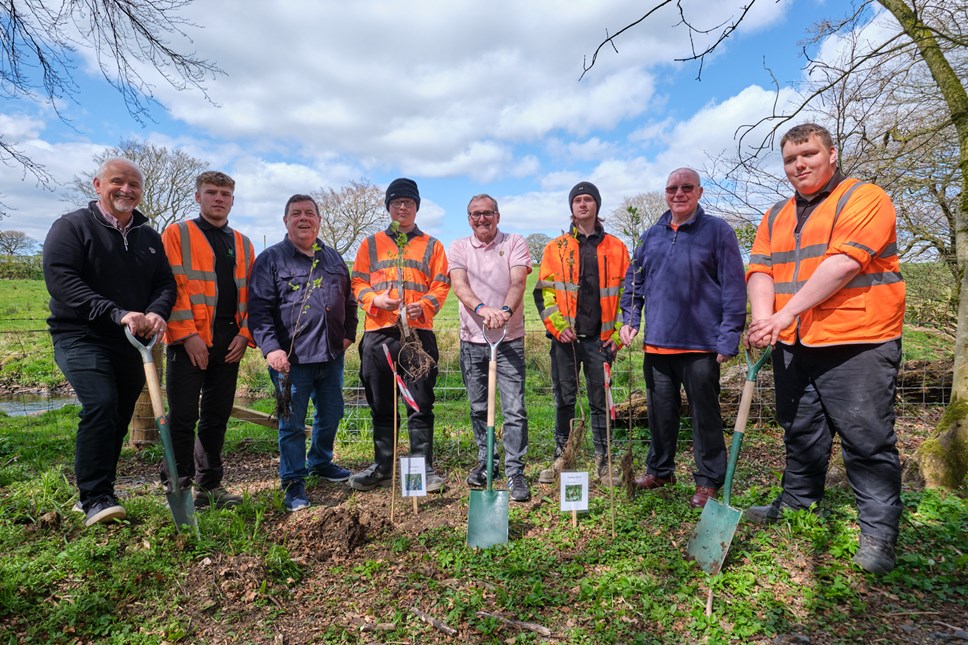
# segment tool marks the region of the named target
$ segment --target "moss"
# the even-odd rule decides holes
[[[947,408],[932,437],[926,439],[918,449],[905,478],[912,481],[922,481],[926,487],[955,490],[964,485],[966,473],[968,473],[968,402],[956,398]]]

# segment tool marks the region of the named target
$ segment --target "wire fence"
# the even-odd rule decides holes
[[[77,411],[73,408],[60,414],[39,416],[43,413],[78,403],[53,359],[53,349],[43,319],[0,317],[0,411],[8,416],[26,416],[25,427],[66,434],[76,430]],[[952,369],[951,359],[938,361],[905,361],[899,374],[897,410],[898,425],[934,425],[950,396]],[[471,449],[467,399],[459,368],[459,338],[457,328],[437,329],[440,354],[438,380],[436,385],[438,442],[457,437],[458,450]],[[552,391],[549,350],[550,342],[542,331],[530,330],[525,337],[527,392],[526,400],[530,429],[530,445],[540,455],[553,449],[554,400]],[[632,440],[648,442],[641,352],[622,349],[612,369],[612,396],[620,411],[634,399]],[[346,410],[337,439],[341,442],[370,441],[372,429],[370,413],[359,377],[359,358],[354,346],[347,352],[343,396]],[[237,404],[267,412],[273,410],[272,389],[260,352],[249,349],[241,367]],[[723,366],[721,398],[725,428],[731,430],[746,373],[746,366],[741,355]],[[750,412],[749,427],[762,429],[775,426],[771,369],[765,365],[758,378],[756,395]],[[615,439],[623,440],[628,434],[628,420],[622,413],[613,427]],[[263,433],[252,429],[257,441],[276,442],[275,432],[267,427]],[[683,395],[683,442],[690,441],[688,411]],[[149,406],[146,413],[132,422],[147,427],[154,427]],[[500,405],[497,406],[497,425],[501,424]]]

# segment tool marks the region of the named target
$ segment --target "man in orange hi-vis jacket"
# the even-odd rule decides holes
[[[366,491],[390,484],[393,457],[394,417],[394,376],[384,352],[384,344],[395,361],[394,367],[412,396],[416,407],[407,402],[407,425],[412,456],[424,457],[427,470],[426,492],[443,490],[446,481],[433,469],[434,388],[438,371],[436,365],[439,356],[433,327],[434,315],[440,311],[450,289],[447,260],[442,243],[420,230],[415,223],[421,200],[417,185],[412,179],[399,178],[391,182],[386,191],[385,202],[392,223],[387,229],[366,238],[360,246],[352,269],[352,287],[364,319],[364,333],[359,346],[361,364],[360,375],[372,416],[375,458],[372,465],[350,477],[348,484],[352,489]],[[435,364],[428,374],[415,379],[399,365],[401,335],[398,323],[401,313]]]
[[[246,236],[228,226],[228,217],[234,202],[235,181],[223,172],[207,171],[197,176],[195,198],[200,207],[199,217],[169,225],[161,236],[177,286],[177,296],[165,338],[167,344],[167,392],[169,404],[169,422],[178,471],[175,475],[186,484],[196,478],[195,506],[229,508],[240,503],[242,498],[224,488],[221,456],[228,420],[234,403],[239,365],[247,347],[255,347],[248,325],[248,282],[255,255],[252,243]],[[162,477],[166,480],[173,475],[163,470]]]
[[[849,483],[854,490],[860,527],[860,543],[853,561],[866,571],[883,574],[895,568],[894,550],[902,507],[900,496],[901,470],[896,446],[894,403],[906,293],[897,254],[895,209],[886,193],[879,187],[842,176],[837,167],[837,151],[828,130],[810,123],[794,127],[780,139],[785,172],[797,194],[773,206],[761,220],[753,246],[747,275],[751,314],[747,343],[760,348],[775,344],[773,357],[777,420],[785,430],[786,460],[782,493],[771,505],[748,508],[744,517],[761,524],[778,520],[784,509],[805,509],[821,502],[833,433],[839,433]]]

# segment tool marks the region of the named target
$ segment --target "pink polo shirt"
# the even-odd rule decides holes
[[[532,267],[531,257],[525,238],[518,234],[509,234],[499,231],[490,244],[484,244],[474,236],[458,239],[452,243],[447,255],[449,270],[462,269],[466,271],[470,287],[486,306],[497,308],[503,307],[510,284],[510,268],[524,265],[530,274]],[[483,318],[474,314],[461,303],[459,308],[460,340],[477,343],[485,343],[481,328]],[[523,338],[524,330],[523,302],[517,305],[508,323],[506,340]]]

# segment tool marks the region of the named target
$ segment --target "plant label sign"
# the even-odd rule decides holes
[[[400,469],[402,497],[418,497],[427,495],[426,486],[426,469],[424,457],[400,457]]]
[[[588,505],[589,477],[589,472],[582,472],[566,471],[560,473],[560,490],[561,512],[584,511],[588,511]]]

